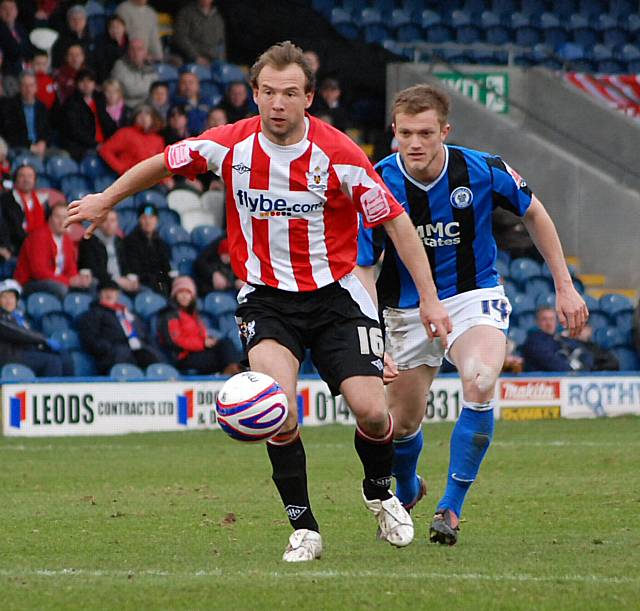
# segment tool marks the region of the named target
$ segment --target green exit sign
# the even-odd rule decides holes
[[[483,105],[493,112],[508,113],[508,99],[509,79],[507,73],[476,73],[463,75],[450,72],[435,72],[435,76],[457,91]]]

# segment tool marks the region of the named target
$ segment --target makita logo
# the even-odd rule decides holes
[[[439,222],[435,224],[420,225],[415,227],[419,236],[425,245],[432,247],[448,245],[455,245],[460,243],[460,232],[459,223],[454,221],[446,224]]]
[[[519,400],[517,401],[532,400],[539,401],[560,399],[560,382],[530,381],[504,381],[502,384],[502,399],[507,400]]]
[[[313,212],[323,208],[325,202],[309,203],[289,203],[286,199],[282,198],[273,199],[261,193],[253,197],[245,190],[239,189],[236,193],[236,197],[238,205],[249,209],[250,212],[255,213],[262,217],[281,216],[290,216]]]

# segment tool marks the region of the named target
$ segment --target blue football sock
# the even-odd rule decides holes
[[[423,433],[421,427],[416,432],[408,436],[394,440],[394,452],[393,469],[392,473],[396,480],[396,495],[401,502],[406,505],[414,501],[419,491],[419,481],[417,475],[417,464],[423,445]]]
[[[466,493],[476,477],[481,464],[493,437],[494,426],[493,401],[483,404],[463,403],[463,408],[452,433],[450,444],[450,460],[447,485],[444,495],[438,505],[438,509],[451,509],[460,517]]]

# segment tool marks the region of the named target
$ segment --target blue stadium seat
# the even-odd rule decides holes
[[[563,27],[559,26],[557,27],[547,27],[542,30],[542,42],[552,48],[556,48],[569,41],[569,32]]]
[[[594,331],[600,328],[607,328],[612,326],[611,320],[609,316],[603,312],[599,310],[590,311],[589,324],[594,330]]]
[[[535,312],[531,311],[516,315],[512,317],[513,324],[517,324],[517,326],[527,332],[537,329],[536,316]]]
[[[522,12],[525,14],[537,16],[543,13],[547,8],[544,0],[523,0],[522,5]]]
[[[504,280],[503,286],[505,293],[510,300],[511,300],[513,296],[517,295],[519,291],[517,285],[509,280]]]
[[[109,375],[113,379],[119,381],[126,381],[134,379],[144,379],[144,374],[142,370],[135,365],[127,363],[116,363],[111,369]]]
[[[483,32],[480,27],[470,24],[456,27],[455,32],[456,42],[463,44],[473,44],[482,41],[483,36]]]
[[[636,371],[640,370],[640,359],[634,349],[626,347],[620,346],[614,348],[612,350],[618,360],[620,367],[620,371]]]
[[[605,74],[618,74],[623,73],[627,71],[626,63],[613,59],[611,60],[605,60],[597,62],[597,72]]]
[[[218,320],[226,314],[234,314],[238,305],[237,300],[228,293],[217,291],[213,291],[206,295],[203,306],[204,311],[213,315]]]
[[[11,164],[12,170],[15,171],[19,167],[24,165],[28,165],[32,166],[35,170],[37,174],[45,174],[45,167],[41,159],[35,155],[28,153],[20,153],[14,157]]]
[[[634,41],[629,39],[625,30],[620,27],[615,27],[613,28],[608,28],[602,32],[602,39],[603,43],[612,46],[616,46],[623,45]]]
[[[152,291],[145,291],[136,295],[134,302],[134,308],[137,314],[146,320],[158,312],[166,306],[167,302],[165,297]]]
[[[209,80],[211,77],[211,67],[203,65],[196,63],[187,63],[180,68],[180,73],[189,72],[196,75],[200,82],[204,80]]]
[[[606,45],[600,44],[596,44],[592,46],[590,54],[591,58],[597,62],[607,60],[614,59],[614,53],[613,48]]]
[[[358,26],[352,23],[340,23],[334,25],[335,30],[343,37],[349,40],[357,40],[360,31]]]
[[[310,352],[311,351],[307,350],[303,361],[300,367],[300,373],[306,375],[313,375],[318,373],[316,368],[312,361]]]
[[[592,296],[588,294],[584,294],[583,297],[584,300],[586,305],[590,312],[594,311],[599,309],[599,303],[598,299],[597,299]]]
[[[381,45],[383,41],[389,38],[389,31],[384,25],[380,24],[371,24],[363,27],[363,31],[364,41],[369,44],[377,44]]]
[[[342,7],[335,7],[331,10],[330,17],[330,21],[332,25],[349,24],[353,23],[353,19],[351,11],[346,9]]]
[[[475,14],[479,14],[487,8],[487,4],[486,0],[465,0],[462,5],[465,11]]]
[[[28,367],[24,365],[16,363],[6,363],[0,371],[0,382],[28,382],[35,381],[36,377],[34,372]]]
[[[501,18],[499,14],[490,10],[483,10],[480,14],[480,23],[485,30],[488,28],[503,25]]]
[[[468,11],[464,9],[457,9],[452,11],[449,21],[450,25],[456,28],[465,25],[470,25],[474,23],[474,18],[472,14]]]
[[[362,9],[359,15],[355,15],[355,21],[360,23],[363,26],[375,25],[383,23],[383,17],[381,12],[378,8],[374,7],[366,7]]]
[[[535,300],[536,308],[544,306],[555,307],[556,297],[554,293],[550,292],[542,292],[535,295]]]
[[[164,380],[178,380],[181,374],[171,365],[164,363],[153,363],[146,368],[146,378],[159,381]]]
[[[107,17],[105,14],[96,14],[88,16],[87,25],[90,34],[93,39],[97,39],[101,37],[105,34],[106,29]]]
[[[638,9],[638,5],[636,1],[632,0],[610,0],[609,5],[609,13],[610,15],[618,18],[625,19],[635,13]]]
[[[46,164],[46,172],[49,177],[58,182],[65,176],[73,174],[79,174],[80,169],[77,163],[69,157],[61,155],[56,155],[49,159]]]
[[[626,338],[614,327],[602,327],[595,330],[593,336],[593,340],[600,346],[605,349],[610,349],[619,346],[624,346],[626,342]]]
[[[545,295],[554,291],[554,286],[552,281],[544,276],[534,276],[527,279],[524,287],[527,294],[535,297],[540,294],[544,294]]]
[[[168,208],[167,197],[162,193],[153,189],[149,189],[136,194],[134,198],[135,207],[145,204],[151,204],[157,207],[158,209],[163,208]]]
[[[621,47],[618,47],[615,51],[616,55],[620,60],[628,62],[633,61],[640,61],[640,47],[633,44],[626,44]]]
[[[36,189],[54,188],[54,184],[52,180],[45,174],[38,174],[36,180]]]
[[[558,15],[552,12],[545,12],[540,15],[540,19],[539,23],[541,28],[546,29],[556,27],[561,27],[562,23]]]
[[[598,34],[596,30],[590,27],[586,27],[584,28],[577,28],[572,30],[571,35],[572,40],[575,44],[579,45],[585,49],[588,49],[598,42]]]
[[[88,310],[93,298],[90,294],[81,292],[70,292],[65,297],[63,303],[63,311],[73,319],[78,317]]]
[[[205,248],[212,242],[221,238],[224,234],[224,230],[221,228],[214,225],[197,225],[191,232],[191,241],[196,248],[201,251]]]
[[[421,14],[420,19],[420,24],[423,29],[426,30],[442,23],[442,19],[439,13],[429,9],[425,9]]]
[[[201,81],[200,86],[200,94],[202,98],[223,98],[224,92],[219,85],[212,80],[209,79]]]
[[[535,312],[536,307],[535,300],[531,295],[523,294],[524,293],[519,293],[510,298],[510,299],[513,310],[515,314],[520,315],[525,312]]]
[[[541,276],[540,265],[532,259],[526,258],[518,258],[513,260],[512,261],[510,267],[510,277],[512,280],[521,284],[534,276]]]
[[[516,27],[513,30],[514,41],[517,45],[531,47],[541,42],[542,42],[542,30],[535,26],[528,25],[524,26]]]
[[[36,321],[38,321],[46,314],[53,312],[62,312],[62,305],[59,299],[50,293],[42,292],[34,292],[27,298],[26,307],[26,311],[29,316]]]
[[[343,0],[341,4],[343,8],[353,14],[359,13],[363,9],[368,5],[368,0]],[[336,2],[335,1],[331,4],[335,6]]]
[[[514,326],[510,326],[508,333],[508,336],[518,347],[525,343],[527,336],[527,331],[518,327]]]
[[[61,329],[56,331],[51,334],[51,338],[59,343],[64,350],[79,350],[81,346],[78,334],[73,329],[69,328],[70,329]]]
[[[634,322],[634,312],[629,310],[623,310],[616,313],[613,317],[616,327],[620,332],[624,334],[628,334],[632,330]]]
[[[497,24],[499,25],[489,26],[485,28],[485,39],[488,44],[497,45],[503,45],[511,42],[512,38],[511,30],[508,26]]]
[[[129,296],[124,293],[121,292],[119,297],[118,302],[126,307],[130,312],[134,312],[134,307],[133,302]]]
[[[158,75],[158,80],[167,82],[168,81],[177,81],[179,77],[178,71],[176,67],[170,64],[164,63],[159,63],[155,65],[156,71]]]
[[[82,377],[87,377],[96,376],[98,373],[98,369],[92,356],[81,350],[74,350],[70,352],[73,363],[75,376]]]
[[[161,225],[159,231],[160,236],[169,246],[173,246],[179,243],[190,242],[190,234],[180,225]]]
[[[115,174],[100,157],[94,154],[87,154],[80,164],[80,173],[86,177],[93,180],[103,177],[108,177],[113,181],[115,178]]]
[[[103,191],[113,184],[116,179],[112,176],[100,176],[93,179],[93,192],[97,193]]]
[[[604,13],[596,16],[596,17],[590,20],[591,26],[599,32],[618,26],[618,19],[612,15],[608,13]]]
[[[49,312],[41,317],[38,323],[38,325],[43,334],[50,337],[54,332],[66,330],[71,328],[70,317],[63,312]]]
[[[601,296],[599,302],[600,309],[607,314],[614,315],[622,311],[633,311],[634,307],[633,303],[629,298],[622,294],[609,293]]]
[[[509,262],[503,260],[499,258],[496,261],[496,268],[498,273],[503,279],[508,278],[509,274]]]
[[[105,14],[105,8],[102,4],[95,0],[89,0],[85,6],[85,10],[88,16],[97,15],[101,15]]]
[[[189,243],[180,243],[173,246],[171,250],[171,258],[173,267],[178,270],[180,275],[191,275],[193,270],[193,265],[197,257],[198,253],[197,249]]]
[[[528,27],[538,27],[539,23],[539,18],[535,15],[518,11],[510,15],[510,24],[513,29]]]
[[[557,50],[557,54],[563,59],[567,61],[574,61],[579,60],[588,59],[583,48],[583,47],[574,43],[568,42],[559,47]]]
[[[517,0],[492,0],[492,10],[500,15],[505,16],[509,16],[516,12],[519,8],[520,4]]]
[[[396,30],[401,27],[412,24],[411,12],[403,8],[398,8],[393,10],[391,14],[391,18],[387,25]]]
[[[333,0],[313,0],[312,5],[315,10],[321,14],[326,18],[329,17],[334,4]]]
[[[552,3],[552,11],[556,14],[566,22],[569,17],[573,14],[576,14],[578,10],[577,0],[554,0]]]
[[[60,189],[67,197],[68,201],[74,201],[71,195],[80,192],[86,193],[90,192],[93,186],[93,182],[90,183],[88,179],[78,173],[74,175],[67,175],[62,177],[59,182]]]
[[[242,340],[237,325],[236,325],[235,329],[230,329],[224,336],[232,342],[238,353],[242,354],[244,348]]]
[[[135,210],[130,208],[121,208],[117,208],[118,213],[119,225],[125,235],[130,233],[134,229],[138,223],[138,219],[137,214]]]
[[[588,16],[578,12],[575,12],[569,16],[568,21],[568,26],[570,31],[572,31],[581,28],[586,28],[591,26],[591,22]]]
[[[421,29],[417,26],[413,24],[408,24],[399,27],[396,31],[395,40],[390,42],[398,42],[402,43],[417,42],[421,41],[423,35]],[[401,54],[404,52],[400,49],[394,52]]]
[[[607,3],[603,0],[580,0],[579,5],[579,9],[580,13],[589,16],[596,16],[607,12],[608,8]]]
[[[158,214],[159,222],[160,226],[165,225],[171,224],[176,225],[181,225],[180,215],[174,210],[167,208],[163,208],[158,210]],[[136,220],[137,223],[137,217]]]
[[[238,334],[238,327],[235,318],[234,314],[224,314],[219,316],[217,320],[217,326],[220,332],[224,336],[228,336],[230,332]]]
[[[444,24],[435,24],[425,29],[426,41],[432,43],[438,44],[436,43],[452,42],[455,37],[453,28]]]
[[[236,81],[246,81],[246,76],[243,70],[238,66],[234,64],[221,61],[216,61],[212,63],[211,74],[211,79],[216,82],[221,84],[226,87],[230,83]]]

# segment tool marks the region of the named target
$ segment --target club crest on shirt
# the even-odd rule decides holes
[[[460,186],[453,190],[450,196],[450,202],[452,206],[458,209],[463,209],[468,207],[473,201],[473,193],[468,187]]]
[[[312,171],[306,172],[307,186],[310,191],[319,191],[323,192],[327,190],[329,173],[327,170],[323,170],[317,165]]]

